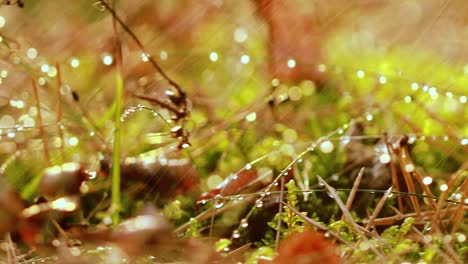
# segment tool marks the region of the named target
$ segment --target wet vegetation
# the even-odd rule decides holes
[[[226,1],[221,0],[99,1],[17,0],[0,3],[0,263],[434,263],[466,263],[468,259],[467,225],[468,183],[468,113],[466,88],[468,84],[467,22],[468,4],[461,0],[439,1],[334,1],[272,0]]]

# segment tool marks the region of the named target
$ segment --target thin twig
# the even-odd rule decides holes
[[[114,20],[118,22],[123,29],[128,33],[135,42],[140,49],[147,57],[150,62],[163,78],[167,80],[168,83],[176,89],[180,96],[185,98],[185,93],[179,84],[178,84],[165,73],[165,72],[153,58],[152,55],[151,57],[142,43],[136,35],[123,21],[117,14],[114,8],[111,7],[106,1],[102,0],[98,1],[111,13],[114,18]]]
[[[36,104],[37,110],[37,114],[38,122],[40,133],[42,139],[45,159],[50,166],[52,164],[51,163],[49,151],[46,136],[45,130],[43,124],[40,101],[39,95],[38,88],[34,80],[32,80],[33,91],[34,93]]]
[[[433,210],[420,212],[419,216],[415,213],[400,214],[392,216],[380,218],[374,220],[374,225],[385,226],[393,225],[398,221],[407,218],[412,217],[416,219],[416,220],[427,219],[433,217],[434,214],[442,212],[447,213],[452,213],[458,210],[458,208],[452,208],[448,209],[443,209],[438,212],[437,212]],[[468,205],[464,205],[462,210],[468,210]],[[365,220],[361,223],[366,224],[367,224],[369,220]]]
[[[56,120],[58,127],[59,132],[59,136],[61,140],[60,149],[62,157],[62,161],[63,160],[65,159],[64,142],[64,133],[62,125],[62,117],[63,113],[62,108],[62,99],[61,90],[62,84],[61,73],[61,69],[59,63],[56,63],[57,75],[57,111]]]
[[[349,195],[346,202],[346,207],[349,211],[350,210],[356,194],[363,176],[365,171],[365,167],[362,167],[357,176],[353,184],[353,186]],[[343,219],[344,215],[343,217],[342,215],[342,221]]]
[[[280,194],[278,207],[278,214],[277,229],[276,236],[275,251],[278,251],[278,248],[281,235],[282,220],[281,217],[283,205],[284,193],[284,187],[285,177],[281,178]]]
[[[324,180],[319,176],[318,175],[319,183],[323,184],[333,198],[336,202],[345,217],[351,225],[360,236],[361,238],[367,242],[369,241],[363,232],[362,227],[359,226],[354,220],[351,215],[349,211],[339,197],[338,194],[334,188],[332,187]],[[375,247],[372,243],[369,243],[370,247],[371,250],[377,255],[383,259],[384,259],[384,255],[381,254]]]
[[[401,192],[401,188],[400,188],[398,176],[397,171],[395,164],[396,157],[395,156],[396,154],[394,149],[388,138],[387,134],[384,134],[384,141],[386,145],[388,154],[390,155],[390,163],[389,163],[392,181],[392,183],[395,188],[396,192]],[[398,208],[400,212],[404,212],[403,202],[403,198],[399,195],[396,197],[397,201]]]
[[[412,193],[416,193],[414,183],[412,179],[411,175],[407,170],[406,165],[410,164],[409,163],[407,159],[407,155],[404,151],[404,147],[398,149],[398,153],[400,168],[404,178],[408,191]],[[410,196],[410,199],[414,209],[417,214],[421,213],[420,212],[420,207],[418,199],[416,196]]]
[[[422,175],[418,172],[414,163],[411,158],[408,148],[408,147],[405,143],[405,145],[400,147],[400,151],[402,151],[402,156],[405,156],[406,160],[406,164],[412,165],[414,169],[412,173],[416,179],[423,190],[424,193],[429,196],[434,196],[432,192],[426,184],[424,184]],[[429,202],[431,206],[435,209],[437,205],[434,200],[430,200]]]
[[[451,176],[449,181],[447,185],[448,185],[448,189],[446,191],[442,191],[439,197],[436,210],[435,215],[433,218],[433,226],[436,227],[438,226],[438,222],[440,221],[441,217],[440,213],[441,213],[443,205],[449,194],[448,190],[451,190],[454,185],[457,181],[458,179],[466,169],[468,166],[468,162],[465,162],[460,169]]]
[[[460,226],[461,225],[464,213],[463,207],[465,199],[468,195],[468,178],[467,180],[466,178],[460,187],[461,197],[454,216],[452,220],[452,228],[451,233],[453,234],[457,231]]]
[[[371,226],[372,226],[374,221],[377,217],[384,205],[387,199],[390,195],[392,192],[392,188],[394,187],[390,187],[385,193],[383,197],[381,198],[373,212],[366,226],[366,229],[369,230]]]

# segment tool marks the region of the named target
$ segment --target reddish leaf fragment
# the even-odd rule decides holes
[[[339,257],[336,253],[335,247],[321,234],[317,232],[308,230],[302,232],[293,234],[280,243],[278,250],[278,256],[273,259],[270,263],[265,261],[262,263],[287,264],[285,263],[304,264],[322,263],[333,264],[341,263]]]

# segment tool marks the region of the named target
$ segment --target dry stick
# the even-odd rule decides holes
[[[360,236],[363,240],[364,239],[367,243],[368,241],[367,237],[364,234],[361,227],[354,221],[349,211],[343,203],[339,197],[335,189],[332,187],[324,180],[319,176],[318,175],[319,183],[320,183],[324,185],[327,190],[336,202],[339,207],[344,215],[351,225]],[[369,243],[371,250],[377,255],[382,258],[384,258],[384,255],[383,255],[376,249],[372,243]]]
[[[346,207],[349,211],[350,210],[356,194],[358,190],[359,186],[365,171],[365,167],[362,167],[357,176],[353,184],[353,186],[346,202]],[[341,219],[342,221],[344,218],[344,214]]]
[[[359,172],[353,184],[353,186],[349,195],[346,202],[346,207],[349,211],[350,210],[356,194],[358,190],[360,184],[365,171],[365,167],[362,167]],[[337,231],[338,235],[341,231],[341,226]],[[341,221],[345,220],[344,219],[344,215],[341,216]]]
[[[62,160],[66,159],[65,158],[64,143],[64,133],[62,125],[62,101],[61,88],[62,86],[61,71],[59,63],[56,63],[57,75],[57,110],[56,121],[58,126],[59,132],[59,136],[61,140],[60,151],[61,149]]]
[[[153,97],[140,94],[132,94],[137,98],[142,99],[159,105],[164,108],[165,108],[170,111],[175,113],[175,114],[179,113],[179,110],[177,108],[170,104],[156,97]]]
[[[33,90],[36,102],[37,112],[38,121],[40,133],[43,142],[44,154],[48,164],[51,165],[51,163],[48,146],[47,144],[46,135],[44,128],[42,117],[41,110],[39,95],[38,88],[34,80],[32,80],[32,82]]]
[[[396,153],[391,143],[390,143],[386,134],[384,134],[384,141],[387,147],[387,150],[391,158],[389,165],[392,179],[392,183],[395,188],[397,192],[401,192],[401,189],[399,183],[397,171],[395,164],[395,157]],[[398,195],[397,196],[397,202],[399,211],[402,213],[404,212],[403,201],[403,200],[402,196]]]
[[[372,226],[374,221],[377,217],[384,205],[387,199],[390,195],[392,192],[393,187],[390,187],[385,193],[383,197],[380,200],[377,205],[367,224],[365,228],[368,230],[369,230],[371,226]]]
[[[281,179],[280,194],[278,208],[279,206],[278,213],[277,230],[276,237],[275,250],[277,253],[279,244],[280,239],[282,223],[282,221],[281,217],[283,205],[282,205],[284,197],[284,183],[285,179],[283,176]]]
[[[342,238],[340,235],[332,231],[326,227],[306,216],[293,207],[286,203],[282,201],[281,204],[287,207],[292,211],[298,216],[302,218],[305,221],[318,229],[328,233],[336,239],[338,240],[349,247],[353,249],[355,249],[355,247]]]
[[[465,179],[460,188],[460,190],[462,194],[462,196],[458,205],[454,216],[452,220],[452,228],[451,233],[453,234],[457,231],[461,224],[464,212],[463,207],[465,199],[468,195],[468,179]]]
[[[408,171],[406,170],[405,165],[408,164],[406,154],[402,151],[401,147],[398,152],[399,152],[400,168],[404,177],[405,182],[410,193],[416,193],[414,183]],[[416,196],[410,196],[410,199],[414,209],[417,215],[420,213],[420,207],[418,199]]]
[[[409,164],[413,166],[414,169],[412,173],[415,177],[422,189],[424,194],[430,196],[434,196],[432,192],[426,184],[424,184],[422,175],[416,170],[416,167],[414,163],[411,158],[407,145],[405,145],[400,148],[401,149],[399,150],[403,152],[402,157],[403,155],[406,157],[406,161],[405,165]],[[429,202],[431,206],[435,209],[437,205],[434,200],[430,199]]]
[[[374,220],[374,225],[378,225],[380,226],[387,225],[385,226],[392,225],[393,225],[398,221],[402,219],[412,217],[416,219],[416,220],[425,219],[432,217],[432,216],[437,213],[433,210],[429,210],[431,211],[424,211],[420,212],[419,217],[416,213],[400,214],[393,216],[386,217],[380,218]],[[448,209],[442,209],[441,211],[445,213],[451,213],[455,212],[459,209],[457,208],[452,208]],[[468,210],[468,205],[464,205],[462,210]],[[367,224],[368,220],[364,220],[363,223]]]
[[[460,169],[451,176],[449,181],[448,184],[448,188],[446,191],[442,191],[439,197],[439,198],[435,214],[435,216],[433,219],[432,225],[435,227],[438,227],[438,222],[440,221],[441,217],[440,213],[442,209],[444,203],[448,196],[448,190],[452,190],[451,189],[458,179],[459,177],[465,170],[468,166],[468,162],[465,162]]]
[[[175,88],[182,97],[185,97],[185,93],[180,86],[165,73],[165,72],[147,51],[142,43],[132,30],[129,28],[117,14],[115,10],[105,1],[103,0],[98,1],[112,14],[114,18],[120,25],[131,37],[135,42],[140,49],[147,57],[150,62],[153,66],[169,84]]]

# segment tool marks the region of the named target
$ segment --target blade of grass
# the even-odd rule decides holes
[[[111,196],[112,206],[111,204],[112,212],[112,218],[113,226],[117,227],[119,220],[119,215],[121,203],[120,194],[120,159],[121,137],[121,124],[120,119],[122,111],[123,105],[122,101],[123,93],[122,52],[120,39],[117,32],[116,17],[113,15],[113,31],[116,47],[115,45],[116,69],[116,76],[115,97],[114,102],[115,106],[114,119],[115,126],[113,146],[112,162],[112,185]],[[115,5],[115,0],[112,4]]]

